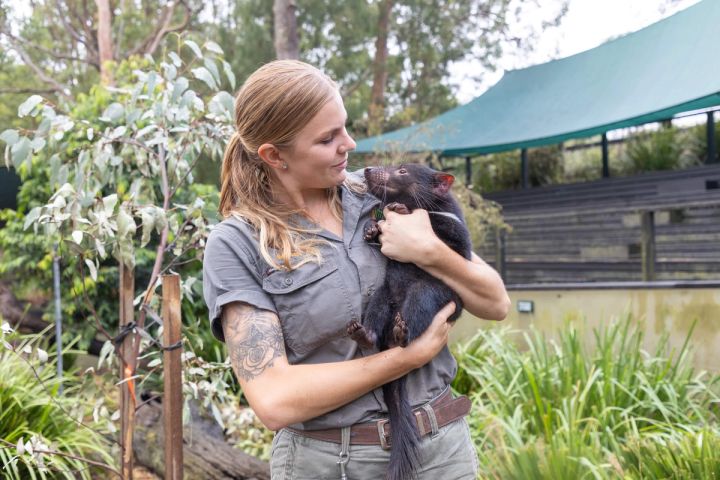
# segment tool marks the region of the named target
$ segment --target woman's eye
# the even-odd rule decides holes
[[[401,169],[397,172],[400,174],[406,174],[407,172],[407,170],[403,168],[404,169]]]
[[[332,142],[334,137],[330,137],[328,138],[323,140],[322,139],[320,143],[324,144],[328,144]]]

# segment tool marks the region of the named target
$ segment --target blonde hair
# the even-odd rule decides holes
[[[280,149],[290,146],[300,131],[338,91],[337,85],[327,76],[311,65],[295,60],[277,60],[269,63],[256,70],[244,83],[235,99],[235,132],[227,145],[222,164],[219,212],[224,217],[235,216],[247,222],[257,230],[262,258],[274,268],[291,270],[311,261],[321,261],[318,245],[324,242],[307,233],[317,231],[291,223],[291,217],[302,212],[289,207],[275,204],[270,168],[258,155],[258,147],[267,142]],[[337,188],[330,188],[327,193],[332,212],[340,219],[342,215],[340,199]]]

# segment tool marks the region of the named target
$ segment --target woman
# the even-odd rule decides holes
[[[475,478],[477,461],[459,405],[447,392],[457,367],[446,346],[454,303],[439,311],[428,331],[405,348],[397,347],[381,352],[358,347],[347,335],[346,324],[360,319],[366,302],[383,280],[385,257],[414,263],[445,282],[459,294],[469,312],[487,319],[503,319],[510,303],[499,275],[476,256],[469,262],[446,246],[432,233],[427,212],[419,210],[407,216],[385,211],[386,219],[381,225],[381,253],[362,239],[362,227],[378,200],[364,193],[360,175],[346,173],[347,155],[356,145],[345,129],[347,115],[335,83],[314,67],[298,61],[272,61],[249,77],[235,99],[236,132],[228,144],[223,162],[220,211],[225,220],[214,228],[208,240],[204,260],[204,291],[214,335],[227,343],[232,366],[250,406],[267,427],[277,431],[271,451],[272,478],[383,478],[389,454],[383,421],[386,410],[379,386],[407,374],[409,398],[429,433],[422,438],[420,478]]]

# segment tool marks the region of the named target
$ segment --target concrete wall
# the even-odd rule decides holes
[[[664,288],[660,289],[536,290],[519,290],[509,292],[513,303],[512,309],[506,321],[496,322],[481,320],[466,313],[459,320],[451,332],[451,342],[469,338],[480,328],[494,328],[505,326],[525,332],[533,327],[553,339],[566,322],[572,322],[583,331],[583,337],[592,345],[592,329],[628,313],[641,325],[644,331],[644,350],[654,352],[662,332],[670,332],[669,346],[676,350],[680,350],[694,319],[698,320],[690,340],[694,354],[693,361],[696,368],[720,372],[720,288]],[[518,313],[517,306],[518,300],[528,300],[534,303],[534,313]]]

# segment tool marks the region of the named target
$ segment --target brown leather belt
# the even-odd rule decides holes
[[[469,413],[471,405],[470,400],[465,396],[453,398],[449,390],[428,404],[413,410],[417,422],[417,426],[421,437],[434,432],[436,433],[438,429],[461,418]],[[390,429],[389,420],[385,418],[377,421],[357,424],[352,425],[350,431],[350,444],[361,445],[379,445],[386,449],[390,448]],[[306,437],[341,444],[341,428],[318,430],[302,430],[286,427],[289,431]]]

